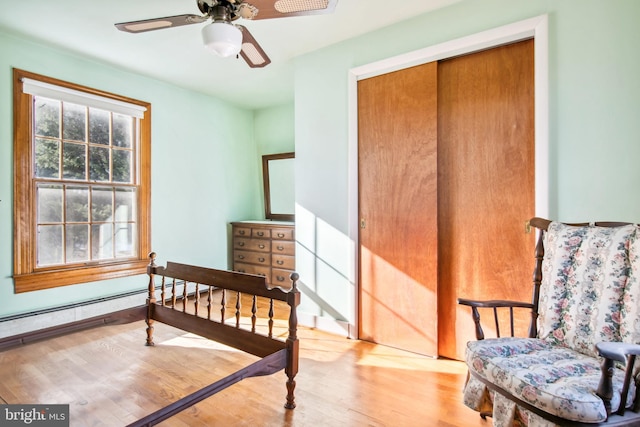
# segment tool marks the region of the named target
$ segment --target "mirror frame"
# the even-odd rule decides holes
[[[287,153],[283,153],[267,155],[262,156],[263,181],[264,191],[265,218],[271,220],[294,221],[295,214],[275,213],[271,211],[271,196],[269,174],[269,163],[273,161],[295,158],[295,152],[289,152]]]

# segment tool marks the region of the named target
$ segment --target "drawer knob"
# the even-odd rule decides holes
[[[261,232],[257,232],[257,235],[261,237],[264,236],[264,232],[260,231]]]
[[[284,250],[284,247],[280,246],[277,246],[277,250],[281,251]]]
[[[277,281],[281,282],[285,280],[285,277],[283,276],[276,276]]]
[[[260,249],[264,249],[265,247],[266,246],[262,244],[258,246]]]
[[[239,230],[238,234],[240,235],[244,235],[245,234],[245,230]]]
[[[265,260],[265,258],[259,258],[259,262],[264,262]]]
[[[238,242],[238,246],[242,247],[246,244],[244,242]]]
[[[285,262],[281,260],[278,260],[275,262],[279,265],[283,265],[284,263]]]
[[[285,234],[283,233],[277,233],[277,236],[281,238],[285,237]]]
[[[241,260],[245,258],[245,256],[243,255],[238,255],[238,259],[242,259]]]

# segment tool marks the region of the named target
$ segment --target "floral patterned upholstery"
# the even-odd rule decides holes
[[[579,227],[552,222],[545,237],[545,252],[539,305],[538,336],[553,343],[567,346],[581,353],[597,357],[595,343],[602,341],[640,342],[637,327],[638,279],[628,282],[632,258],[637,258],[636,225],[618,227]],[[635,268],[638,268],[637,259],[633,259]],[[630,310],[634,313],[635,318],[628,316]],[[631,245],[636,254],[630,254]]]
[[[494,425],[553,425],[496,393],[490,391],[480,379],[487,380],[519,399],[549,414],[568,420],[592,423],[606,421],[607,415],[603,402],[596,394],[601,372],[600,363],[595,344],[602,341],[640,343],[640,245],[637,225],[617,227],[575,226],[552,222],[544,236],[543,273],[539,299],[538,338],[500,338],[469,342],[467,346],[466,361],[471,375],[465,387],[464,403],[475,410],[493,412]],[[614,412],[618,407],[624,374],[623,369],[616,369],[613,378],[614,394],[611,405]],[[626,404],[630,406],[635,395],[633,380]]]

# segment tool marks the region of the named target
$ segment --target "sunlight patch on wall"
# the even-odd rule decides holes
[[[341,232],[300,205],[296,203],[296,270],[300,274],[301,290],[303,294],[300,311],[344,321],[353,322],[355,315],[354,305],[355,285],[354,244],[347,235]]]

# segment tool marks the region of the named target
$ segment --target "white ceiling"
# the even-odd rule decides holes
[[[251,33],[272,60],[271,64],[262,69],[250,69],[242,59],[229,58],[221,59],[207,52],[202,45],[200,32],[205,23],[137,34],[124,33],[115,29],[113,23],[191,13],[200,15],[196,0],[105,0],[96,2],[83,0],[0,0],[0,31],[11,33],[45,44],[61,47],[85,56],[183,87],[212,95],[246,108],[259,108],[293,101],[293,58],[297,56],[460,1],[456,0],[339,0],[333,14],[284,18],[241,22]]]

